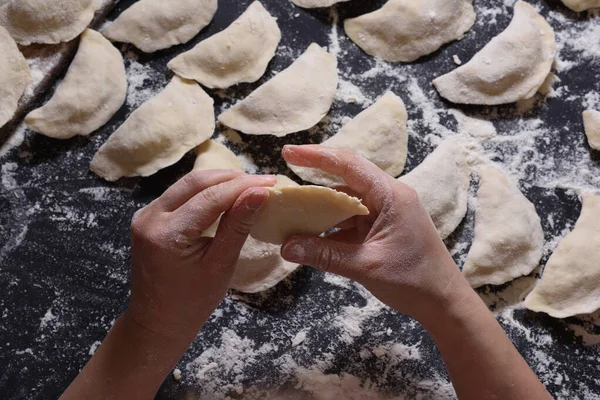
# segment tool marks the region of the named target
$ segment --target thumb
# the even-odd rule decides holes
[[[326,238],[297,236],[290,239],[283,245],[281,253],[283,258],[290,262],[306,265],[328,272],[334,273],[340,275],[353,279],[354,273],[358,267],[357,262],[361,248],[361,245],[339,242]]]

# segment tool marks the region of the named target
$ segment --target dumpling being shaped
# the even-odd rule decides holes
[[[600,197],[586,192],[583,196],[583,208],[574,229],[561,241],[546,265],[541,278],[534,289],[526,298],[524,304],[527,309],[538,312],[543,312],[555,318],[564,318],[580,314],[589,314],[600,308]]]
[[[175,45],[186,43],[194,37],[211,22],[217,10],[218,0],[139,0],[119,15],[117,19],[103,31],[104,36],[113,41],[131,43],[144,52],[149,53],[168,48]]]
[[[565,5],[574,11],[579,12],[594,8],[600,7],[600,0],[562,0]]]
[[[521,193],[517,186],[495,167],[487,165],[479,167],[480,185],[477,195],[476,219],[474,233],[474,241],[462,271],[465,277],[473,288],[488,284],[500,285],[521,276],[531,273],[539,264],[543,252],[544,236],[540,219],[533,204]]]
[[[244,82],[250,83],[256,81],[263,76],[270,61],[273,57],[281,38],[281,32],[274,17],[272,17],[259,1],[254,1],[243,14],[226,29],[201,42],[191,50],[179,55],[168,63],[168,67],[181,77],[194,80],[209,88],[226,88]]]
[[[112,44],[99,33],[88,28],[81,36],[78,52],[70,66],[64,79],[57,88],[52,98],[42,107],[33,111],[26,116],[25,121],[29,128],[44,135],[58,139],[66,139],[79,135],[86,136],[100,128],[109,121],[125,102],[127,88],[127,78],[121,54]]]
[[[102,0],[13,0],[0,7],[0,25],[4,26],[18,44],[27,45],[34,43],[54,44],[72,40],[85,30],[102,4]]]
[[[31,80],[31,71],[25,58],[20,52],[16,43],[6,30],[0,25],[0,52],[2,55],[0,58],[0,127],[4,126],[6,123],[12,119],[18,107],[19,101]]]
[[[234,169],[242,171],[245,170],[235,154],[223,144],[214,140],[208,140],[197,147],[195,164],[193,170],[200,170],[223,169]]]
[[[421,203],[428,212],[442,239],[446,239],[460,224],[467,213],[470,182],[470,170],[464,149],[452,140],[446,140],[439,145],[423,162],[412,171],[398,180],[413,188],[417,193]]]
[[[294,4],[300,7],[305,8],[317,8],[328,7],[341,2],[350,1],[348,0],[291,0]]]
[[[327,114],[333,103],[338,83],[337,64],[336,58],[314,42],[292,65],[255,90],[245,99],[232,107],[219,116],[219,122],[231,128],[248,134],[261,135],[271,135],[282,137],[295,132],[306,130],[314,126]]]
[[[369,211],[358,198],[351,197],[344,193],[328,188],[316,186],[295,186],[279,187],[270,188],[270,197],[260,211],[255,224],[251,232],[252,237],[258,240],[279,245],[283,244],[287,239],[295,235],[307,235],[312,236],[321,234],[339,223],[357,215],[368,215]]]
[[[550,73],[556,54],[555,34],[552,28],[540,14],[530,5],[522,1],[517,1],[514,7],[514,18],[505,31],[493,39],[466,64],[432,81],[441,96],[454,103],[488,105],[506,104],[534,97]]]
[[[333,148],[350,150],[360,154],[375,164],[385,172],[394,177],[398,176],[404,168],[407,156],[408,148],[407,120],[408,116],[403,101],[392,92],[388,92],[374,104],[359,114],[335,135],[321,144]],[[314,184],[332,187],[346,184],[339,176],[332,175],[318,169],[296,166],[288,164],[291,170],[304,180]]]
[[[210,138],[214,131],[215,126],[213,101],[197,83],[175,76],[162,92],[142,105],[113,133],[105,144],[98,150],[91,163],[90,170],[109,181],[115,181],[123,177],[148,176],[179,161],[187,152]]]
[[[436,51],[443,45],[452,41],[462,39],[465,33],[473,26],[476,17],[472,4],[472,0],[389,0],[383,7],[378,10],[358,17],[345,20],[344,25],[345,30],[350,39],[370,55],[377,57],[390,62],[410,62]]]
[[[583,112],[583,118],[586,135],[588,139],[588,142],[591,148],[595,149],[600,151],[600,111],[591,110],[587,110]]]

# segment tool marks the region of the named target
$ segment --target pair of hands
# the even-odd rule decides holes
[[[174,339],[191,342],[201,327],[225,296],[240,252],[261,207],[270,195],[266,188],[276,184],[275,176],[250,176],[233,170],[214,170],[189,174],[169,189],[158,199],[135,214],[132,224],[132,296],[125,316],[149,330]],[[338,232],[326,238],[306,237],[290,238],[282,248],[282,256],[289,261],[311,266],[348,277],[362,284],[382,301],[399,311],[419,319],[425,319],[433,308],[448,297],[451,285],[460,275],[414,190],[390,177],[367,160],[353,153],[316,146],[285,146],[283,157],[294,165],[316,168],[342,177],[349,186],[343,190],[362,199],[371,212],[369,216],[353,218],[341,224]],[[214,239],[201,236],[224,212],[222,221]]]

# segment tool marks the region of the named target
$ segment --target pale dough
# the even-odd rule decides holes
[[[549,74],[556,55],[555,36],[551,26],[536,11],[533,7],[522,1],[518,1],[515,5],[514,17],[507,29],[493,39],[466,64],[432,81],[441,96],[454,103],[490,105],[495,105],[515,102],[519,100],[532,98],[542,86]]]
[[[77,37],[91,22],[95,13],[102,4],[102,0],[14,0],[0,7],[0,25],[4,26],[17,43],[24,45],[36,43],[54,44],[69,41]]]
[[[31,73],[28,64],[26,60],[19,50],[17,45],[10,35],[1,25],[0,27],[0,54],[3,54],[0,58],[0,127],[4,126],[6,123],[12,119],[18,107],[18,102],[31,80]]]
[[[588,140],[590,147],[596,150],[600,150],[600,111],[591,110],[583,111],[583,118],[585,130]]]
[[[341,2],[350,1],[348,0],[291,0],[294,4],[300,7],[305,8],[315,8],[328,7]]]
[[[79,135],[86,136],[98,129],[108,122],[120,108],[125,101],[127,89],[127,78],[121,54],[113,45],[98,32],[88,29],[82,34],[78,51],[63,80],[48,103],[42,107],[33,111],[25,117],[25,121],[29,128],[47,136],[59,139],[66,139]]]
[[[564,318],[580,314],[588,314],[600,309],[600,197],[589,193],[583,195],[583,208],[573,231],[562,240],[546,264],[541,280],[525,300],[524,306],[533,311],[546,313],[556,318]]]
[[[150,53],[188,42],[210,23],[216,12],[218,5],[217,0],[139,0],[126,10],[110,25],[102,33],[112,41],[131,43],[144,52]]]
[[[390,0],[380,9],[361,16],[344,21],[344,27],[347,35],[368,54],[390,62],[411,62],[423,56],[433,53],[445,44],[462,38],[466,32],[473,26],[476,17],[472,4],[472,0]]]
[[[175,76],[163,91],[139,107],[113,134],[97,153],[91,163],[91,170],[108,181],[115,181],[123,177],[148,176],[179,161],[185,153],[212,137],[215,126],[213,101],[198,84]]]
[[[453,141],[449,140],[441,143],[421,164],[408,174],[398,180],[413,188],[417,192],[420,202],[428,212],[442,239],[446,239],[457,228],[464,218],[467,212],[470,183],[470,171],[464,149]]]
[[[593,8],[597,8],[600,7],[600,0],[562,0],[565,5],[571,9],[575,11],[579,12]]]
[[[243,14],[226,29],[201,42],[191,50],[180,55],[169,62],[168,67],[181,77],[194,80],[209,88],[226,88],[244,82],[255,82],[263,76],[271,59],[274,55],[281,37],[281,32],[276,21],[263,6],[260,2],[255,0]]]
[[[261,210],[251,233],[254,238],[266,242],[281,245],[290,237],[296,235],[318,235],[340,223],[356,215],[368,215],[369,211],[360,200],[329,188],[314,186],[289,186],[270,188],[270,198]]]
[[[197,147],[197,156],[193,170],[229,169],[234,169],[243,171],[244,169],[237,157],[231,150],[224,145],[214,140],[208,140]]]
[[[476,219],[474,234],[474,240],[463,269],[463,274],[473,287],[477,287],[488,284],[499,285],[521,276],[531,273],[539,264],[543,252],[544,236],[540,219],[533,204],[521,193],[517,186],[495,167],[484,165],[479,168],[480,186],[477,195]]]
[[[244,99],[219,116],[219,122],[231,128],[248,134],[261,135],[273,135],[282,137],[292,133],[309,129],[318,123],[328,112],[333,102],[337,87],[338,79],[336,58],[314,42],[292,65],[261,86]]]
[[[398,176],[404,168],[408,152],[407,144],[408,140],[407,129],[407,113],[403,101],[393,93],[388,92],[372,106],[362,112],[340,130],[336,135],[322,143],[323,146],[339,149],[351,150],[360,154],[375,164],[384,171],[394,177]],[[301,167],[288,164],[291,170],[304,180],[318,185],[331,186],[344,185],[343,179],[314,168]]]

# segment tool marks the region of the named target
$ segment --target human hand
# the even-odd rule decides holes
[[[275,176],[251,176],[235,170],[213,170],[191,172],[171,187],[158,199],[136,213],[132,222],[132,287],[130,303],[124,316],[149,330],[170,338],[191,342],[201,327],[225,296],[241,249],[246,240],[257,213],[269,196],[268,188],[276,183]],[[215,238],[203,237],[203,232],[216,222],[224,212]]]
[[[357,216],[339,225],[341,230],[325,238],[307,237],[295,237],[288,240],[282,248],[282,256],[289,261],[311,266],[347,277],[360,283],[382,301],[397,310],[421,321],[434,317],[431,311],[448,305],[449,298],[455,299],[456,290],[465,291],[470,290],[439,236],[427,212],[420,203],[417,194],[413,189],[391,177],[367,160],[354,153],[314,145],[306,146],[285,146],[282,153],[286,161],[294,165],[319,169],[343,178],[350,187],[341,189],[361,198],[372,214],[366,216]]]

